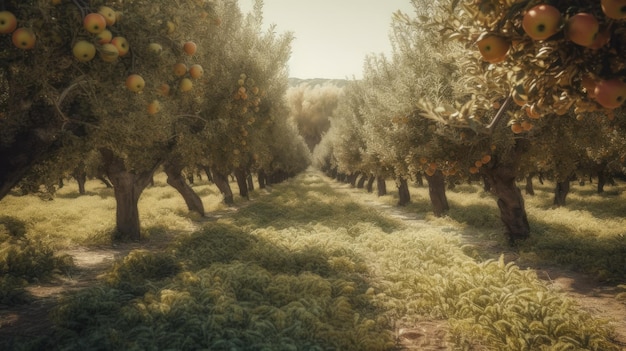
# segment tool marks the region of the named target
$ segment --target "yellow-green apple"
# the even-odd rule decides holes
[[[186,92],[190,91],[193,87],[193,85],[192,81],[188,78],[183,78],[180,82],[180,83],[179,87],[182,92]]]
[[[119,56],[119,51],[113,44],[107,43],[102,45],[101,46],[99,50],[101,59],[106,62],[115,62]]]
[[[502,37],[496,35],[488,34],[478,40],[477,44],[480,52],[484,60],[488,62],[495,63],[503,61],[506,57],[506,55],[510,47],[510,43]]]
[[[114,25],[116,21],[116,15],[115,11],[111,8],[106,6],[101,6],[98,11],[98,13],[102,15],[105,19],[107,25],[110,26]]]
[[[98,13],[91,13],[86,15],[83,21],[83,26],[89,33],[97,34],[103,31],[106,27],[106,21],[105,17]]]
[[[180,77],[181,76],[185,75],[185,74],[187,71],[187,66],[183,63],[180,62],[173,65],[173,71],[175,75]]]
[[[140,92],[144,89],[145,85],[145,81],[144,80],[140,75],[136,74],[132,74],[127,77],[125,86],[130,90],[134,92]]]
[[[127,40],[123,37],[117,36],[118,37],[114,37],[111,41],[111,44],[115,46],[118,50],[119,54],[119,56],[123,56],[127,54],[129,50],[129,45]]]
[[[8,34],[13,32],[17,27],[17,20],[15,16],[12,12],[6,11],[0,11],[0,34]]]
[[[571,41],[581,46],[587,47],[593,45],[599,30],[599,24],[596,18],[592,15],[588,13],[578,13],[568,18],[565,28],[566,37]]]
[[[196,79],[200,78],[203,74],[204,73],[203,68],[200,64],[193,64],[189,69],[189,73],[192,78]]]
[[[96,49],[94,44],[85,40],[80,40],[75,43],[72,50],[73,54],[79,61],[83,62],[87,62],[93,59],[96,53]]]
[[[533,7],[527,11],[523,18],[522,26],[527,35],[534,40],[545,40],[558,32],[561,20],[561,14],[558,9],[550,5],[545,4],[541,4]]]
[[[191,41],[188,41],[184,43],[183,48],[184,52],[188,55],[194,55],[197,49],[197,46],[195,42]]]
[[[97,43],[102,44],[110,43],[112,39],[112,32],[107,29],[104,30],[96,35],[96,39]]]
[[[152,53],[156,55],[160,55],[162,51],[162,47],[160,44],[156,43],[150,43],[148,46],[148,50]]]
[[[15,46],[21,49],[31,49],[35,47],[36,37],[32,30],[28,28],[18,28],[13,32],[12,37],[12,41]]]
[[[619,79],[614,78],[614,79],[605,80],[601,80],[596,84],[595,89],[595,98],[598,103],[604,107],[610,109],[618,108],[623,104],[626,99],[626,83]]]
[[[601,0],[601,7],[605,15],[610,18],[619,20],[622,19],[626,19],[626,0]]]

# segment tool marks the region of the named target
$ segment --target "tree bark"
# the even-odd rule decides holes
[[[116,228],[114,236],[114,240],[126,240],[139,241],[141,237],[140,232],[140,226],[138,206],[138,201],[142,192],[149,184],[156,169],[161,163],[161,161],[156,161],[152,168],[141,173],[137,173],[127,170],[124,161],[110,150],[104,148],[100,150],[107,176],[113,185],[116,202]]]
[[[247,180],[247,173],[243,167],[239,167],[234,170],[234,172],[236,181],[239,189],[239,193],[242,198],[249,200],[249,196]]]
[[[372,174],[370,174],[369,179],[368,177],[366,188],[368,193],[372,193],[373,191],[373,184],[376,179],[376,177]]]
[[[531,174],[527,176],[526,177],[525,191],[527,195],[535,195],[534,190],[532,179],[533,179],[533,175]]]
[[[399,206],[404,206],[410,203],[410,193],[408,187],[408,183],[406,179],[402,177],[401,176],[398,180],[397,186],[399,194],[399,198],[398,203]]]
[[[84,195],[86,192],[85,185],[87,178],[87,176],[84,163],[80,162],[82,163],[74,169],[72,173],[72,177],[77,181],[79,189],[79,194]]]
[[[260,189],[265,189],[266,187],[266,183],[267,177],[264,170],[263,169],[259,169],[257,173],[257,177]]]
[[[233,194],[228,180],[228,176],[214,169],[212,171],[212,177],[215,184],[218,188],[222,194],[224,198],[224,203],[228,205],[233,205],[234,201]]]
[[[557,207],[562,207],[566,205],[566,198],[570,190],[570,179],[563,181],[558,181],[555,188],[554,205],[559,206]]]
[[[607,183],[607,179],[605,171],[607,166],[607,162],[602,162],[596,166],[596,170],[598,178],[597,191],[599,194],[604,192],[604,187]]]
[[[100,180],[106,187],[107,188],[113,188],[113,185],[106,179],[104,174],[98,176],[96,176],[96,179]]]
[[[446,194],[445,183],[445,178],[441,171],[437,170],[431,177],[427,173],[425,176],[428,182],[429,194],[434,214],[436,217],[440,217],[449,210],[449,205]]]
[[[247,176],[246,178],[248,191],[253,191],[254,189],[254,183],[252,173],[248,172]]]
[[[387,194],[387,190],[386,185],[385,178],[381,176],[377,176],[376,179],[377,184],[378,196],[383,196]]]
[[[415,180],[416,184],[420,187],[423,187],[424,185],[422,174],[420,172],[416,172],[415,175]]]
[[[164,170],[167,176],[167,183],[178,191],[182,196],[187,206],[189,211],[195,212],[204,217],[205,213],[204,207],[201,199],[197,194],[187,183],[182,173],[183,167],[180,163],[175,160],[170,160],[164,164]]]
[[[352,187],[356,187],[356,182],[360,173],[361,172],[357,172],[359,171],[355,172],[350,175],[348,180],[350,184]]]
[[[366,174],[362,174],[357,183],[356,186],[358,189],[362,189],[364,186],[365,182],[367,179],[368,178]]]

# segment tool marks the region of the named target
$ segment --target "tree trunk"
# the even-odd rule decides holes
[[[230,205],[234,204],[234,200],[232,191],[228,180],[228,176],[214,169],[212,171],[212,177],[215,184],[223,195],[225,204]]]
[[[377,176],[376,179],[377,184],[378,196],[383,196],[387,194],[387,190],[386,185],[385,178],[381,176]]]
[[[370,174],[370,175],[367,182],[366,188],[368,193],[372,193],[373,191],[373,184],[376,179],[376,177],[372,174]]]
[[[113,188],[113,186],[106,178],[104,174],[97,176],[96,178],[102,182],[106,187],[107,188]]]
[[[416,172],[415,175],[415,180],[416,184],[420,187],[423,187],[424,185],[422,174],[420,172]]]
[[[211,171],[209,166],[200,165],[199,167],[204,171],[206,175],[208,180],[210,183],[214,183],[212,176]]]
[[[243,167],[239,167],[234,170],[235,178],[237,182],[239,189],[239,193],[242,198],[249,200],[249,196],[247,180],[247,173]]]
[[[554,205],[561,207],[566,205],[566,198],[570,190],[570,179],[563,181],[558,181],[555,188]]]
[[[139,241],[141,237],[138,207],[138,201],[142,192],[149,184],[156,169],[162,162],[157,160],[152,168],[138,174],[132,171],[127,170],[123,159],[122,159],[109,150],[104,148],[100,150],[107,176],[113,185],[116,202],[116,228],[114,236],[114,240],[126,240]]]
[[[518,140],[513,150],[509,162],[502,162],[496,158],[492,159],[492,167],[483,167],[484,171],[490,181],[492,193],[497,196],[497,203],[500,210],[501,219],[506,228],[506,234],[512,244],[517,240],[529,238],[530,232],[530,228],[525,208],[524,200],[520,190],[516,184],[516,172],[520,157],[525,150],[528,142],[523,140]]]
[[[429,190],[429,194],[434,214],[437,217],[441,217],[445,212],[449,210],[449,206],[446,194],[445,183],[445,179],[441,171],[437,170],[431,177],[427,173],[425,176],[428,182]]]
[[[402,177],[401,176],[398,180],[397,186],[399,194],[399,198],[398,203],[399,206],[404,206],[410,203],[410,193],[408,187],[408,183],[406,179]]]
[[[604,186],[606,185],[607,179],[605,171],[607,166],[607,162],[602,162],[596,166],[596,170],[598,178],[597,193],[600,193],[599,194],[604,192]]]
[[[253,191],[254,189],[254,183],[252,173],[248,173],[246,178],[247,182],[248,191]]]
[[[482,176],[483,180],[483,191],[486,192],[490,192],[492,186],[491,181],[487,175],[484,175]]]
[[[266,181],[267,177],[264,170],[263,169],[259,169],[257,173],[257,177],[260,189],[265,189],[266,187]]]
[[[180,163],[175,160],[170,160],[164,164],[164,170],[167,176],[167,183],[178,191],[182,196],[187,206],[189,211],[195,212],[204,217],[205,213],[204,207],[201,199],[187,183],[182,173],[183,167]]]
[[[367,176],[366,174],[362,174],[358,181],[356,185],[357,188],[360,189],[364,188],[365,181],[366,181],[368,177]]]
[[[87,175],[85,169],[84,163],[80,162],[82,163],[74,169],[72,173],[72,177],[77,181],[79,189],[79,194],[84,195],[86,192],[85,188],[85,184],[87,179]]]
[[[534,190],[532,179],[533,179],[533,175],[531,174],[527,176],[526,177],[525,191],[527,195],[535,195]]]
[[[349,177],[349,182],[352,187],[356,187],[356,182],[360,174],[361,173],[357,171],[357,172],[352,173]]]

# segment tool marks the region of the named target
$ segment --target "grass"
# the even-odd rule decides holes
[[[26,349],[112,349],[311,350],[393,350],[398,347],[395,331],[402,326],[413,326],[425,320],[446,320],[448,348],[464,350],[619,350],[610,342],[611,330],[606,321],[598,320],[579,308],[576,303],[537,278],[533,271],[522,269],[501,259],[477,260],[466,255],[462,247],[468,235],[486,235],[487,240],[495,240],[500,227],[494,214],[495,200],[480,191],[448,193],[454,208],[448,217],[436,218],[426,212],[419,213],[426,221],[405,224],[373,207],[366,207],[354,202],[352,196],[362,197],[364,201],[374,201],[375,195],[353,191],[355,195],[338,192],[317,174],[307,172],[260,195],[236,211],[223,211],[220,219],[198,222],[185,215],[184,205],[159,185],[147,190],[143,200],[155,218],[142,213],[144,224],[177,233],[170,246],[159,251],[135,250],[114,264],[96,285],[68,295],[60,301],[54,312],[55,332],[21,345]],[[405,211],[424,207],[427,200],[424,189],[412,189],[413,202]],[[539,229],[566,231],[553,225],[546,217],[545,221],[536,225]],[[70,240],[73,245],[94,236],[87,233]],[[393,204],[393,195],[380,199]],[[28,234],[37,226],[25,224]]]

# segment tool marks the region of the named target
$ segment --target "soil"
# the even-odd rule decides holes
[[[68,276],[56,278],[49,282],[32,285],[26,289],[34,298],[30,304],[8,307],[0,305],[0,340],[10,340],[16,337],[34,337],[48,333],[52,325],[49,314],[57,299],[67,293],[95,284],[101,274],[107,271],[116,260],[125,257],[131,250],[138,249],[158,250],[165,247],[172,237],[163,237],[156,240],[139,243],[123,243],[105,247],[86,248],[81,247],[61,252],[72,256],[76,267]],[[618,292],[616,287],[602,285],[589,276],[555,267],[532,267],[540,278],[548,282],[576,300],[583,309],[588,311],[594,316],[610,320],[615,328],[615,343],[622,346],[622,350],[626,350],[626,306],[615,298]],[[450,350],[451,346],[447,341],[447,329],[445,320],[424,320],[415,325],[404,325],[400,324],[396,326],[396,337],[400,350],[412,350],[433,351]],[[404,211],[400,208],[383,204],[377,201],[364,201],[355,195],[354,200],[375,208],[403,221],[408,225],[417,227],[425,225],[418,215]],[[484,250],[493,252],[495,257],[503,253],[508,261],[513,261],[517,258],[514,252],[501,247],[496,243],[471,241],[475,245],[480,244]],[[355,191],[348,185],[330,182],[339,191],[349,194]]]

